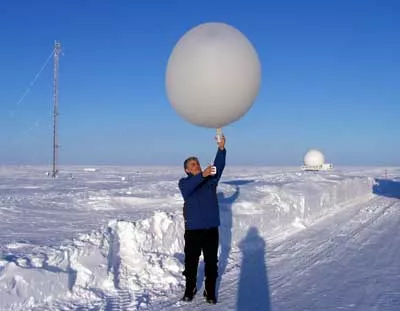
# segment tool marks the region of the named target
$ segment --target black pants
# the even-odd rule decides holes
[[[203,251],[205,266],[206,290],[208,285],[212,287],[215,287],[215,282],[218,276],[218,256],[219,234],[218,227],[201,230],[186,230],[184,235],[185,241],[185,246],[184,250],[185,254],[185,270],[183,274],[186,278],[186,282],[187,286],[192,287],[196,286],[198,264],[201,251]]]

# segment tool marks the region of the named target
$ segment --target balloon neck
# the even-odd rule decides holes
[[[217,143],[220,143],[222,139],[223,134],[222,132],[222,128],[218,128],[216,131],[216,135]]]

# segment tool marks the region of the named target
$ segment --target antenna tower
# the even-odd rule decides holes
[[[53,162],[52,177],[55,178],[58,172],[57,165],[58,147],[59,149],[58,138],[58,109],[58,81],[59,61],[59,57],[61,53],[61,44],[56,41],[54,47],[54,60],[53,83],[53,106],[54,104],[53,118],[54,122],[53,123]]]

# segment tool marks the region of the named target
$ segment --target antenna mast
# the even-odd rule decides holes
[[[61,44],[56,41],[54,48],[54,69],[53,76],[54,74],[53,81],[53,103],[54,107],[53,116],[54,120],[53,125],[53,162],[52,177],[55,178],[58,172],[58,170],[56,166],[57,162],[58,150],[59,146],[58,141],[58,127],[57,129],[58,121],[58,78],[59,62],[59,58],[61,51]]]

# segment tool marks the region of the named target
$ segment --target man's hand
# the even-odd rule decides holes
[[[212,165],[210,165],[202,172],[202,176],[204,177],[207,177],[212,175]]]
[[[226,139],[224,135],[222,135],[221,138],[220,142],[217,142],[218,146],[218,147],[220,150],[224,150],[225,146],[225,143]]]

